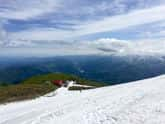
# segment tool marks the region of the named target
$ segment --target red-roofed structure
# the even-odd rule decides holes
[[[63,86],[64,85],[64,81],[62,80],[53,80],[52,83],[57,86]]]

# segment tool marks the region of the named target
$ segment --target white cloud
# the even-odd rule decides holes
[[[12,41],[5,44],[5,47],[34,47],[36,44],[31,41],[25,40],[27,41],[17,40],[12,40]]]
[[[69,37],[74,35],[72,31],[67,31],[58,29],[50,28],[33,28],[35,29],[31,29],[27,30],[14,33],[12,33],[10,34],[10,38],[12,39],[21,40],[19,39],[28,40],[43,40],[47,41],[52,40],[65,40],[69,38]]]
[[[159,40],[150,39],[152,40],[127,41],[123,40],[104,38],[92,41],[84,41],[71,42],[72,40],[79,39],[79,37],[97,33],[117,31],[123,29],[127,30],[127,28],[134,26],[138,26],[146,24],[154,23],[154,25],[158,25],[161,30],[165,23],[157,23],[165,21],[165,5],[158,6],[150,8],[142,9],[137,10],[131,9],[126,14],[128,8],[127,3],[122,0],[114,0],[113,3],[107,4],[110,2],[100,2],[103,4],[94,4],[90,2],[92,6],[84,4],[83,6],[70,5],[77,2],[73,0],[72,2],[67,3],[63,0],[36,0],[34,1],[30,0],[26,1],[20,0],[16,0],[12,1],[7,1],[3,3],[7,5],[0,5],[0,20],[10,20],[11,19],[31,21],[36,19],[40,20],[42,18],[52,18],[48,21],[55,24],[58,24],[59,20],[62,19],[61,23],[67,23],[74,24],[70,26],[73,30],[65,30],[46,27],[35,26],[32,28],[28,27],[28,29],[20,30],[21,31],[7,33],[3,27],[4,22],[0,21],[0,44],[1,48],[7,49],[8,46],[12,53],[12,48],[19,53],[21,49],[25,49],[24,53],[28,54],[29,52],[39,54],[46,54],[44,55],[53,54],[90,54],[143,54],[141,55],[150,54],[165,54],[165,40],[160,40],[160,37],[165,37],[165,31],[163,30],[156,32],[150,31],[146,32],[142,31],[142,35],[145,35],[145,37],[152,38],[157,37]],[[144,0],[138,0],[139,6],[144,7]],[[100,20],[93,21],[97,16],[104,17]],[[65,19],[65,15],[71,15],[71,20]],[[61,14],[61,18],[56,20],[56,15]],[[69,4],[69,7],[77,7],[71,9],[66,6]],[[78,18],[85,17],[84,21]],[[85,16],[90,16],[88,21]],[[98,12],[104,12],[103,16]],[[112,12],[112,14],[108,14],[108,12]],[[77,8],[81,10],[77,11]],[[157,27],[153,28],[157,30]],[[2,3],[0,0],[0,4]]]
[[[49,41],[50,45],[51,43],[51,48],[49,45],[49,47],[42,45],[41,46],[42,42],[38,42],[37,47],[32,47],[36,45],[37,44],[34,44],[29,41],[25,44],[23,42],[19,41],[13,41],[12,44],[9,44],[9,47],[5,48],[7,52],[3,51],[1,51],[0,55],[5,54],[17,55],[32,56],[30,55],[45,56],[64,55],[88,55],[92,54],[101,55],[121,55],[119,56],[126,55],[165,55],[165,40],[149,40],[129,41],[116,39],[104,38],[96,40],[92,41],[88,41],[76,42],[76,41],[68,43],[68,41],[62,41],[64,43],[61,43],[61,41],[56,41],[53,42]],[[22,51],[21,53],[19,52]]]
[[[165,55],[165,40],[147,40],[131,41],[127,41],[115,39],[104,38],[106,39],[99,39],[95,41],[88,42],[88,45],[92,47],[94,47],[100,51],[102,51],[102,53],[109,54],[127,55]]]
[[[125,29],[131,26],[135,26],[152,23],[161,21],[165,20],[165,13],[164,15],[165,10],[165,6],[160,6],[148,9],[138,10],[127,14],[109,17],[103,19],[98,21],[94,21],[90,22],[88,21],[84,23],[82,23],[82,22],[78,24],[73,26],[73,28],[76,30],[61,30],[50,28],[34,28],[18,32],[12,33],[11,36],[13,38],[18,39],[37,40],[48,40],[52,39],[55,40],[59,40],[74,39],[78,37],[96,33],[116,31],[116,30]]]
[[[150,38],[159,38],[160,39],[165,38],[165,30],[158,29],[160,30],[156,31],[152,31],[152,30],[144,32],[140,32],[139,36],[148,38],[152,39]]]
[[[151,23],[163,20],[165,20],[165,13],[164,15],[165,10],[165,6],[163,5],[164,6],[160,6],[147,9],[139,10],[132,12],[127,14],[110,17],[104,18],[103,20],[97,21],[92,21],[94,22],[84,24],[79,26],[79,31],[76,32],[78,36],[79,35],[84,35],[97,33],[109,31],[113,31],[123,29],[131,26],[135,26],[144,24]]]
[[[2,6],[6,6],[4,8],[0,8],[0,17],[6,19],[12,19],[25,20],[33,18],[36,18],[37,16],[41,16],[48,13],[52,12],[56,12],[54,11],[61,6],[59,2],[60,1],[54,0],[37,0],[33,1],[29,0],[27,1],[19,0],[16,0],[12,1],[8,1],[5,3],[7,4]],[[0,3],[3,4],[3,2]]]
[[[165,37],[165,30],[163,30],[159,32],[154,35],[160,37]]]
[[[8,41],[7,34],[7,33],[4,29],[0,21],[0,46],[2,46]]]
[[[5,41],[5,46],[10,47],[23,47],[21,48],[30,47],[37,47],[32,49],[34,53],[38,50],[37,54],[41,53],[41,54],[45,53],[39,48],[40,44],[36,42],[41,40],[47,44],[46,47],[50,47],[51,50],[47,50],[50,48],[42,48],[43,50],[45,49],[46,55],[51,53],[54,54],[75,54],[75,50],[77,54],[143,54],[141,55],[148,54],[165,54],[165,40],[150,40],[128,41],[113,39],[101,39],[93,41],[75,42],[69,42],[79,36],[109,31],[113,31],[127,28],[131,26],[136,26],[160,21],[165,20],[165,14],[162,12],[165,12],[165,6],[160,6],[152,8],[139,10],[127,14],[109,17],[105,18],[102,20],[90,22],[83,23],[81,22],[73,27],[77,30],[62,30],[51,28],[33,28],[26,30],[18,32],[12,33],[8,36],[11,42],[6,41],[6,32],[0,27],[0,45],[3,45]],[[26,19],[37,16],[35,14],[29,16],[24,12],[26,16],[20,18]],[[59,40],[65,40],[69,45],[61,44],[57,44],[62,41]],[[164,35],[163,31],[158,34]],[[62,47],[56,47],[57,45],[58,45]],[[30,50],[25,51],[28,53]],[[52,48],[58,48],[55,50]],[[60,42],[57,43],[58,39]],[[12,16],[9,14],[10,18]],[[47,42],[51,41],[51,43]],[[18,16],[13,16],[16,17]]]

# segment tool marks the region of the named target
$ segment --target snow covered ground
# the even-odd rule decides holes
[[[28,101],[11,103],[6,105],[0,105],[0,124],[165,124],[165,76],[160,76],[155,78],[143,80],[126,84],[119,85],[101,88],[79,92],[80,91],[68,91],[64,88],[58,89],[58,91],[51,97],[44,96],[37,99]]]

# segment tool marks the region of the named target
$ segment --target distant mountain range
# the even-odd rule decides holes
[[[133,81],[151,77],[163,74],[165,74],[165,57],[163,56],[63,56],[63,57],[41,58],[1,58],[0,61],[0,82],[7,83],[18,83],[32,76],[37,75],[56,72],[60,72],[65,73],[77,75],[84,78],[95,81],[108,83],[111,84],[115,84]]]

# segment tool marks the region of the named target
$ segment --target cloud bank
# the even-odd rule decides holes
[[[3,1],[5,0],[0,0],[0,17],[6,19],[12,19],[23,20],[27,20],[35,18],[42,15],[56,11],[56,10],[60,5],[59,1],[55,0],[36,0],[34,1],[30,0],[26,1],[20,0],[8,1],[10,0]]]
[[[104,18],[103,20],[99,21],[95,21],[88,24],[80,25],[80,31],[78,31],[78,34],[82,35],[87,34],[97,33],[101,32],[112,31],[126,28],[132,26],[142,25],[144,24],[156,22],[158,21],[165,20],[165,14],[162,12],[165,12],[165,7],[164,5],[162,6],[155,7],[153,8],[140,10],[130,13],[123,15],[116,16]]]
[[[92,46],[106,54],[110,54],[127,55],[164,55],[165,53],[165,40],[160,41],[152,40],[154,41],[150,40],[133,41],[128,41],[113,39],[106,38],[104,39],[99,39],[95,41],[89,43],[90,46],[92,47]]]
[[[64,0],[30,0],[26,1],[22,0],[16,0],[12,1],[8,0],[0,0],[0,48],[3,54],[2,49],[8,52],[10,51],[18,53],[24,49],[24,53],[31,54],[33,53],[40,54],[66,54],[122,54],[165,54],[164,48],[165,34],[165,23],[164,25],[165,17],[165,0],[159,0],[155,1],[151,0],[103,0],[71,0],[67,2]]]
[[[12,46],[15,45],[15,47],[7,46],[10,47],[12,48],[11,49],[7,51],[3,48],[4,51],[1,51],[0,55],[4,54],[8,54],[27,55],[47,56],[62,55],[110,55],[121,55],[119,56],[128,55],[145,55],[164,56],[165,54],[165,40],[150,40],[130,41],[122,40],[111,38],[101,38],[103,39],[99,39],[92,41],[83,41],[79,42],[75,41],[49,41],[48,45],[43,41],[39,41],[32,44],[30,41],[26,44],[15,42],[13,42]],[[24,47],[18,47],[18,45],[24,45]],[[21,53],[18,51],[22,50],[22,52]]]
[[[95,34],[97,33],[108,32],[116,31],[125,29],[125,30],[130,27],[136,26],[153,23],[158,23],[161,21],[165,21],[165,14],[163,13],[165,10],[165,5],[161,6],[134,11],[127,14],[120,15],[107,17],[102,19],[102,20],[95,21],[79,22],[79,24],[73,25],[72,24],[72,28],[75,30],[65,30],[53,28],[39,28],[33,27],[33,28],[17,32],[14,32],[10,33],[10,35],[11,39],[18,40],[22,39],[31,40],[64,40],[77,39],[80,37],[86,37],[86,35]]]

